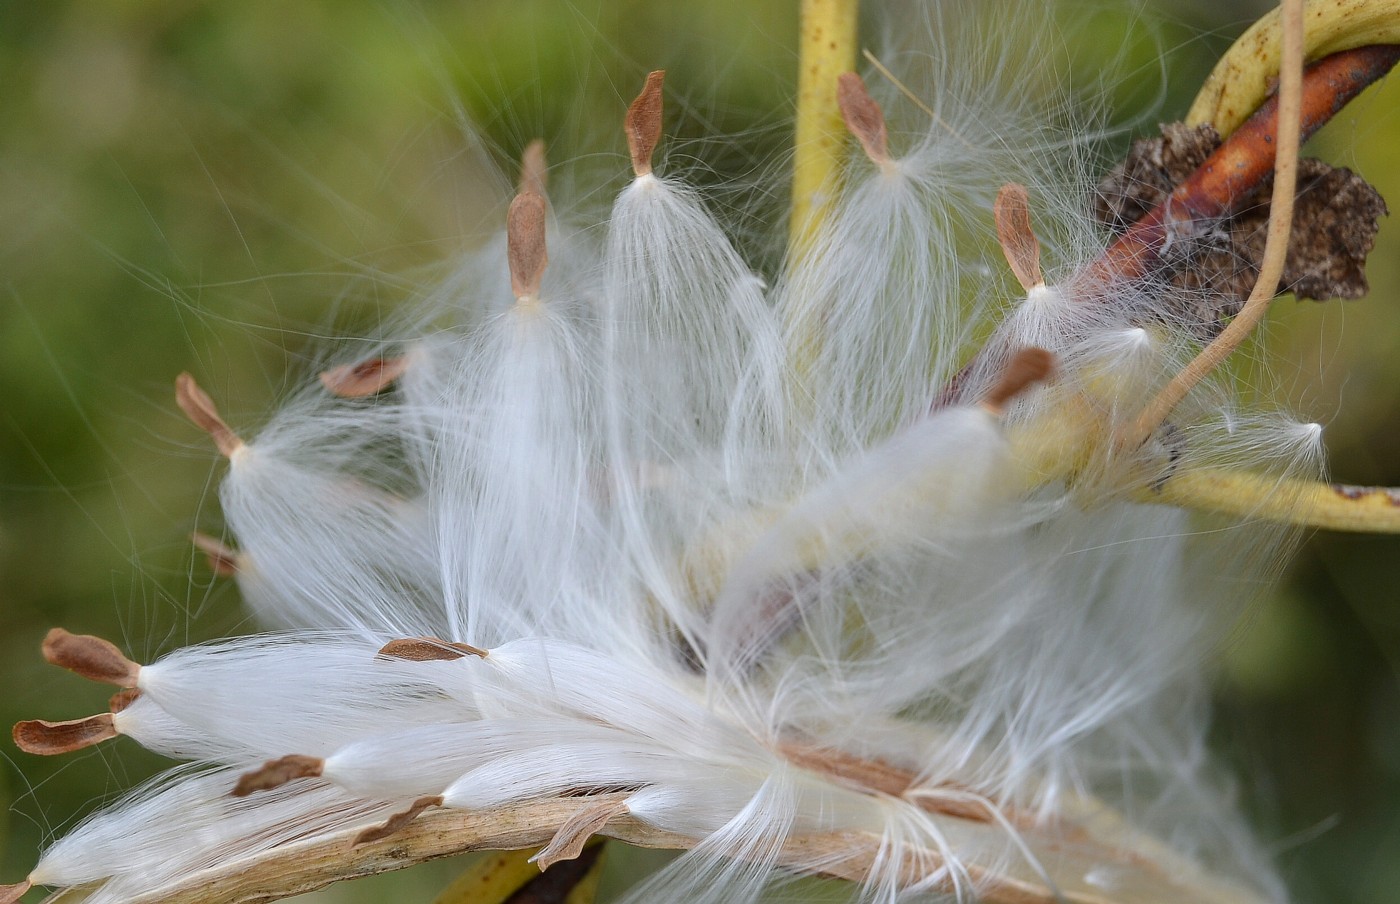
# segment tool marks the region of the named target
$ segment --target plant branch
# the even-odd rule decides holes
[[[1237,205],[1273,174],[1280,98],[1269,99],[1160,205],[1139,220],[1091,266],[1088,276],[1101,284],[1149,275],[1161,266],[1161,254],[1170,242],[1235,212]],[[1277,479],[1249,473],[1210,470],[1181,473],[1158,489],[1142,489],[1138,495],[1146,501],[1167,502],[1194,509],[1229,513],[1325,529],[1400,534],[1400,518],[1393,501],[1400,498],[1400,490],[1343,488],[1316,481],[1287,481],[1283,487]],[[1299,141],[1305,140],[1369,85],[1383,77],[1400,59],[1400,45],[1375,45],[1336,52],[1309,67],[1304,74],[1301,91]],[[1268,305],[1262,277],[1245,310],[1139,417],[1121,441],[1125,448],[1136,448],[1204,373],[1213,368],[1254,326]]]
[[[1194,387],[1222,364],[1259,325],[1278,291],[1285,264],[1292,227],[1301,132],[1304,36],[1303,0],[1284,0],[1280,89],[1274,102],[1276,125],[1273,137],[1266,133],[1261,137],[1274,146],[1274,180],[1266,242],[1257,280],[1242,309],[1231,320],[1224,330],[1160,391],[1119,438],[1124,449],[1136,449],[1144,443]]]
[[[1273,81],[1280,71],[1280,36],[1282,19],[1279,10],[1275,9],[1264,15],[1240,37],[1222,57],[1203,85],[1185,119],[1187,126],[1211,124],[1222,137],[1230,135],[1270,94]],[[1400,44],[1400,0],[1310,0],[1306,8],[1304,53],[1311,60],[1338,52],[1376,44]]]
[[[1121,236],[1076,281],[1086,279],[1106,285],[1112,281],[1145,277],[1163,266],[1161,254],[1172,241],[1207,230],[1215,221],[1238,212],[1238,207],[1273,174],[1278,115],[1278,97],[1268,100],[1162,203],[1142,217]],[[1336,53],[1306,68],[1302,83],[1300,141],[1305,141],[1367,87],[1384,76],[1400,59],[1400,45],[1375,45]]]
[[[1201,468],[1178,471],[1159,486],[1140,490],[1135,495],[1138,501],[1173,505],[1191,509],[1339,531],[1373,533],[1400,533],[1400,489],[1332,484],[1214,468]]]
[[[626,798],[625,792],[530,801],[484,811],[440,810],[425,814],[391,837],[367,845],[353,846],[356,829],[280,846],[268,852],[207,869],[155,891],[130,899],[127,904],[243,904],[272,901],[324,887],[334,882],[405,868],[418,863],[472,851],[532,848],[546,843],[558,828],[581,811]],[[1086,825],[1038,827],[1021,831],[1024,843],[1054,856],[1045,862],[1053,872],[1053,887],[1038,864],[1016,863],[997,871],[975,864],[962,864],[967,877],[987,904],[1104,904],[1112,900],[1082,878],[1107,862],[1114,864],[1117,885],[1143,900],[1190,900],[1229,904],[1257,904],[1244,890],[1223,887],[1196,874],[1086,801],[1082,808]],[[777,854],[777,865],[853,882],[864,882],[877,862],[888,862],[889,853],[878,836],[853,831],[792,835]],[[695,846],[695,839],[655,829],[627,815],[612,821],[599,833],[641,847],[685,850]],[[945,892],[955,891],[948,871],[937,878],[945,862],[937,851],[916,849],[903,851],[903,882]],[[959,837],[980,850],[1004,851],[1004,827],[994,822],[968,822],[959,826]],[[76,890],[50,896],[49,904],[77,902],[84,892]]]
[[[827,216],[845,157],[846,133],[838,103],[838,78],[855,68],[858,0],[802,0],[800,14],[799,70],[790,231],[790,246],[797,257],[808,247]]]

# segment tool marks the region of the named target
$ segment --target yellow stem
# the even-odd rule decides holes
[[[1141,490],[1135,495],[1140,501],[1173,505],[1196,510],[1339,531],[1373,533],[1400,533],[1400,488],[1356,487],[1218,469],[1192,469],[1175,474],[1159,488]]]
[[[1280,37],[1282,22],[1280,11],[1276,9],[1261,18],[1238,39],[1220,60],[1200,90],[1186,118],[1188,125],[1213,124],[1223,138],[1233,132],[1267,97],[1280,70]],[[1400,0],[1309,0],[1306,6],[1304,48],[1306,58],[1312,60],[1333,53],[1366,45],[1400,43]]]
[[[1138,487],[1129,497],[1137,501],[1305,527],[1339,531],[1384,534],[1400,534],[1400,488],[1355,486],[1215,467],[1181,467],[1159,484]],[[1019,427],[1007,434],[1022,468],[1019,484],[1027,491],[1064,481],[1075,482],[1081,470],[1098,458],[1104,436],[1096,427],[1093,411],[1089,406],[1064,405],[1055,416]],[[1105,498],[1113,491],[1105,487]]]
[[[833,193],[839,184],[840,169],[845,156],[846,133],[837,101],[837,78],[843,73],[855,70],[858,0],[802,0],[800,14],[799,70],[793,178],[793,203],[790,224],[790,246],[795,257],[808,247],[828,214]]]
[[[1303,0],[1283,0],[1282,48],[1274,182],[1266,243],[1258,279],[1242,309],[1210,344],[1163,388],[1121,437],[1122,448],[1134,449],[1142,445],[1171,412],[1198,383],[1218,367],[1252,332],[1262,319],[1278,289],[1286,258],[1292,223],[1301,130],[1301,105],[1304,46]]]

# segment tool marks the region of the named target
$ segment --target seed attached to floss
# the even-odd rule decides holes
[[[112,713],[104,713],[81,719],[57,722],[41,720],[27,720],[16,723],[11,732],[15,745],[27,753],[46,756],[64,754],[89,747],[118,736]]]
[[[819,122],[822,140],[797,140],[798,171],[827,177],[795,180],[787,262],[771,288],[706,211],[705,194],[652,174],[663,117],[662,71],[651,72],[624,122],[635,180],[619,196],[595,261],[585,241],[557,253],[549,293],[580,285],[607,304],[541,305],[551,219],[543,144],[526,147],[503,235],[515,303],[498,332],[499,249],[493,244],[449,298],[432,300],[433,366],[386,405],[341,404],[319,392],[298,393],[261,442],[268,467],[236,469],[223,494],[231,533],[257,560],[201,533],[193,539],[221,576],[257,566],[273,615],[297,632],[193,650],[171,663],[168,711],[158,663],[144,674],[108,642],[56,630],[44,644],[49,662],[128,689],[142,677],[154,697],[121,716],[140,691],[115,693],[106,716],[15,725],[15,742],[32,753],[67,753],[126,732],[155,748],[213,750],[216,770],[92,821],[0,897],[12,904],[36,882],[112,898],[234,900],[249,893],[272,896],[461,849],[550,841],[531,860],[554,875],[583,876],[600,832],[696,850],[642,893],[657,900],[766,898],[768,875],[846,878],[872,899],[937,894],[1014,904],[1068,896],[1238,904],[1271,882],[1228,810],[1189,813],[1192,850],[1243,850],[1238,864],[1223,856],[1219,883],[1160,844],[1132,818],[1145,803],[1136,787],[1206,805],[1225,794],[1194,766],[1203,725],[1177,725],[1178,698],[1203,693],[1194,653],[1213,639],[1196,590],[1230,601],[1239,582],[1212,574],[1160,580],[1197,550],[1178,510],[1124,500],[1118,471],[1077,473],[1080,399],[1068,390],[1102,383],[1104,435],[1153,388],[1123,347],[1148,339],[1131,314],[1070,304],[1074,280],[1046,285],[1028,195],[1023,178],[1046,203],[1037,221],[1044,236],[1079,235],[1050,175],[1005,156],[1020,139],[981,107],[935,101],[929,131],[891,158],[885,114],[851,67],[856,40],[827,15],[803,40],[824,49],[819,101],[800,100],[799,122]],[[1005,276],[968,263],[940,214],[946,200],[975,216],[996,186],[995,233],[1026,300],[995,333],[963,321],[967,287],[999,293]],[[320,384],[339,399],[371,398],[404,374],[404,358],[381,357],[325,371]],[[190,376],[179,378],[178,403],[232,460],[246,448]],[[927,168],[946,132],[970,150],[967,185]],[[501,663],[460,695],[449,666],[395,666],[495,656]],[[562,901],[580,879],[506,895]],[[1102,284],[1140,296],[1126,257]],[[448,802],[481,808],[459,823],[423,813]],[[1270,435],[1297,448],[1318,441],[1313,424]],[[936,385],[948,385],[935,418],[918,418]],[[790,403],[810,375],[818,404]],[[1027,392],[1060,370],[1065,391]],[[1149,491],[1170,493],[1191,460]],[[992,342],[956,377],[980,335]],[[936,72],[909,97],[941,91]],[[1047,468],[1018,467],[1045,446]],[[460,327],[439,321],[479,303]],[[701,653],[678,669],[676,646]],[[292,479],[272,479],[285,451]],[[431,634],[498,644],[491,651]],[[1046,155],[1038,127],[1026,151]]]
[[[211,397],[197,384],[192,375],[184,371],[176,378],[176,400],[179,407],[193,423],[210,435],[220,453],[231,460],[246,447],[243,440],[238,437],[221,417]]]
[[[538,302],[541,283],[548,260],[546,241],[546,203],[541,195],[527,191],[517,195],[511,205],[507,216],[507,251],[513,292],[518,304],[530,304]]]
[[[625,130],[634,174],[638,179],[653,173],[652,157],[661,137],[663,105],[662,88],[665,74],[665,70],[656,70],[649,73],[644,88],[629,106],[625,120]]]
[[[532,859],[543,871],[559,861],[574,860],[580,856],[590,839],[600,831],[613,819],[627,814],[629,810],[624,801],[608,801],[583,809],[563,823],[548,844]]]
[[[1008,183],[1001,187],[995,200],[993,209],[998,239],[1005,258],[1023,289],[1029,293],[1045,285],[1040,265],[1040,244],[1031,227],[1028,190],[1022,184]]]
[[[141,666],[125,657],[115,645],[101,638],[90,635],[74,635],[60,627],[49,630],[41,646],[42,654],[48,663],[64,668],[92,681],[111,684],[124,688],[136,688]]]
[[[443,796],[428,796],[418,798],[405,810],[392,815],[383,823],[360,832],[352,842],[352,846],[358,846],[375,842],[391,836],[401,830],[425,811],[443,805]]]
[[[141,690],[128,688],[113,694],[109,700],[109,712],[80,719],[57,722],[42,720],[27,720],[16,723],[12,730],[12,737],[17,746],[27,753],[46,756],[62,754],[86,748],[122,735],[114,717],[141,696]]]
[[[885,169],[891,162],[888,147],[887,128],[882,109],[870,95],[862,78],[854,72],[847,72],[838,77],[837,95],[839,108],[846,127],[859,142],[868,158],[875,164]]]
[[[398,380],[407,368],[407,356],[398,356],[393,358],[375,357],[367,360],[330,369],[319,374],[319,380],[328,391],[340,398],[364,398],[378,394]]]
[[[378,651],[378,655],[412,662],[435,661],[453,661],[469,655],[485,658],[488,656],[488,651],[468,644],[447,641],[432,637],[420,637],[395,640],[386,644]]]
[[[192,535],[192,543],[205,555],[210,570],[220,577],[229,577],[237,575],[243,566],[243,555],[212,536],[195,531]]]
[[[290,755],[267,761],[260,769],[246,773],[240,777],[230,796],[245,797],[260,791],[271,790],[296,779],[317,777],[321,776],[324,768],[324,759],[300,755]]]
[[[1047,379],[1053,373],[1055,361],[1053,353],[1041,348],[1029,347],[1018,350],[1011,358],[998,381],[980,403],[980,407],[994,416],[1002,417],[1008,404],[1031,386]]]

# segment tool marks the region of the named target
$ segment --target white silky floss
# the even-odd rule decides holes
[[[634,901],[757,901],[793,871],[850,868],[833,848],[790,846],[795,838],[861,838],[870,857],[851,894],[872,902],[1004,896],[1015,884],[1100,900],[1249,902],[1280,897],[1279,886],[1204,755],[1206,655],[1239,607],[1237,524],[1202,535],[1182,511],[1127,501],[1125,488],[1180,461],[1229,462],[1282,475],[1317,471],[1317,432],[1245,406],[1223,381],[1194,391],[1172,423],[1181,448],[1097,451],[1054,473],[1041,463],[1135,416],[1191,348],[1155,310],[1172,306],[1125,284],[1079,298],[1069,277],[1104,248],[1082,210],[1095,147],[1069,119],[1070,98],[1041,90],[1062,68],[1055,52],[1010,59],[994,42],[1007,25],[1004,7],[932,5],[905,11],[878,55],[904,84],[868,76],[890,122],[890,159],[877,164],[853,154],[825,226],[770,279],[754,272],[709,211],[703,190],[642,167],[600,223],[566,207],[485,245],[406,320],[422,332],[385,336],[378,347],[402,358],[402,376],[362,398],[335,398],[313,376],[234,456],[220,494],[246,598],[273,634],[184,649],[140,670],[141,697],[116,717],[121,734],[204,764],[91,819],[45,853],[30,881],[64,886],[97,883],[92,902],[147,895],[196,870],[266,853],[281,842],[373,827],[417,797],[472,810],[586,790],[621,791],[633,819],[690,838],[695,848],[633,889]],[[1005,180],[1027,184],[1049,282],[1017,292],[992,254],[992,197]],[[998,407],[982,404],[1020,347],[1033,344],[1055,353],[1055,376]],[[319,770],[238,799],[227,796],[241,773],[290,754],[320,759]],[[376,654],[387,642],[426,636],[444,652],[417,663]],[[1032,446],[1047,424],[1068,424],[1063,445]]]

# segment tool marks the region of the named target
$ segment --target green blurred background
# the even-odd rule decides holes
[[[623,173],[616,122],[647,68],[664,67],[687,115],[668,124],[700,166],[781,196],[764,162],[783,151],[793,76],[796,0],[579,0],[469,0],[413,3],[0,0],[0,450],[0,657],[6,681],[0,720],[77,718],[99,710],[106,693],[42,664],[37,644],[53,624],[116,638],[138,658],[247,627],[234,591],[214,582],[187,542],[195,526],[218,530],[213,452],[172,406],[172,376],[193,370],[237,425],[254,425],[330,334],[372,329],[446,257],[479,238],[497,194],[484,159],[510,160],[531,137],[545,136],[558,158],[607,146],[599,170]],[[1241,792],[1300,901],[1400,901],[1400,595],[1394,589],[1400,542],[1322,533],[1310,538],[1281,586],[1264,595],[1246,629],[1226,642],[1217,738],[1242,778]],[[1325,425],[1334,474],[1350,482],[1400,484],[1400,253],[1400,227],[1387,221],[1371,263],[1372,298],[1345,304],[1276,306],[1264,340],[1274,363],[1265,381]],[[1115,54],[1130,29],[1143,78],[1120,91],[1126,105],[1159,96],[1158,51],[1167,50],[1167,91],[1143,126],[1178,116],[1215,57],[1259,10],[1258,3],[1163,3],[1164,10],[1073,7],[1086,74]],[[123,741],[56,761],[22,755],[6,742],[0,769],[1,882],[22,877],[44,841],[161,766]],[[1400,205],[1400,85],[1383,85],[1349,109],[1312,144],[1314,153],[1359,170]],[[460,865],[448,862],[317,893],[319,901],[428,900]],[[570,193],[608,198],[611,186],[578,178]],[[710,137],[746,131],[743,148]],[[480,141],[460,124],[478,122]]]

